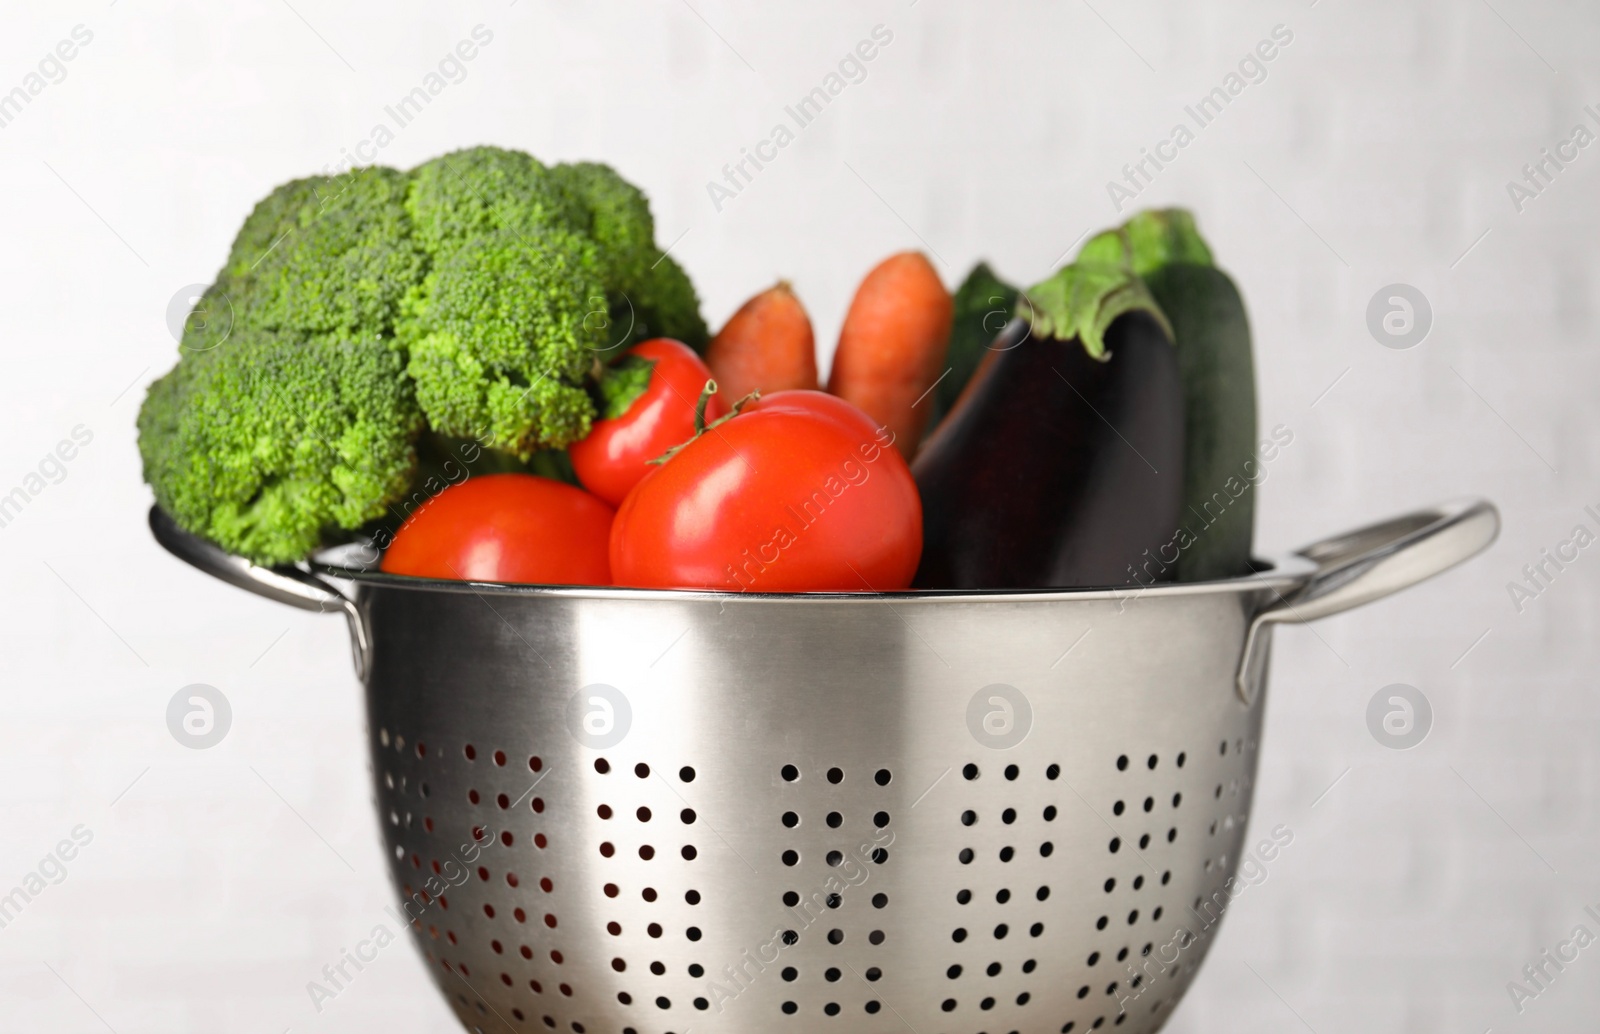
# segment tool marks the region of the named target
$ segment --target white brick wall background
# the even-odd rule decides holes
[[[1190,206],[1247,295],[1255,327],[1264,423],[1296,432],[1263,491],[1257,543],[1271,551],[1452,495],[1485,494],[1503,507],[1504,535],[1483,558],[1399,598],[1279,636],[1255,823],[1291,826],[1295,844],[1234,910],[1174,1032],[1579,1032],[1600,1015],[1600,948],[1590,949],[1519,1017],[1505,990],[1524,965],[1565,937],[1600,897],[1596,677],[1600,550],[1590,549],[1519,615],[1505,585],[1600,503],[1597,326],[1600,147],[1590,146],[1519,214],[1505,184],[1600,106],[1600,4],[1572,0],[959,3],[955,0],[747,5],[718,0],[416,2],[40,0],[7,5],[0,41],[0,88],[9,90],[79,23],[94,39],[0,136],[0,311],[5,312],[0,492],[11,490],[79,423],[94,440],[0,535],[0,887],[12,887],[80,823],[94,839],[0,937],[0,1032],[452,1031],[411,947],[394,947],[319,1016],[304,984],[374,923],[388,897],[361,749],[363,720],[340,621],[295,613],[227,588],[178,564],[150,540],[132,426],[144,385],[176,358],[164,311],[179,287],[211,278],[248,206],[277,182],[335,163],[477,23],[495,34],[468,72],[380,153],[401,166],[467,143],[498,142],[553,160],[606,159],[651,192],[662,237],[697,279],[713,323],[778,275],[794,281],[829,348],[857,278],[890,250],[926,247],[952,285],[979,256],[1021,282],[1041,278],[1082,233],[1119,219],[1104,188],[1279,23],[1294,42],[1137,200]],[[868,71],[719,214],[704,188],[880,22],[895,34]],[[223,688],[234,708],[233,731],[213,750],[187,751],[167,733],[163,709],[176,688],[199,681]],[[1422,688],[1437,714],[1432,735],[1408,753],[1379,746],[1363,718],[1369,697],[1394,681]],[[1396,280],[1420,287],[1436,313],[1431,334],[1411,350],[1381,348],[1365,326],[1368,298]]]

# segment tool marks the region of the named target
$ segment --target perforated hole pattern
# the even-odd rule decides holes
[[[1007,761],[997,753],[953,765],[926,789],[888,763],[853,768],[772,758],[763,814],[719,817],[717,828],[692,803],[715,798],[696,763],[682,758],[592,754],[556,777],[543,756],[512,744],[418,742],[396,729],[375,732],[375,772],[396,881],[420,947],[468,1029],[667,1034],[688,1029],[795,1030],[837,1022],[841,1031],[867,1028],[862,1018],[899,1013],[925,1032],[1157,1030],[1188,986],[1225,904],[1248,814],[1256,751],[1254,736],[1158,751],[1097,754],[1094,800],[1079,793],[1061,761]]]

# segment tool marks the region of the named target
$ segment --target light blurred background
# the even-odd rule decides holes
[[[660,238],[695,277],[713,326],[778,276],[791,280],[812,313],[826,354],[858,277],[891,250],[925,248],[952,287],[979,257],[1024,284],[1043,278],[1084,233],[1122,220],[1106,188],[1280,25],[1293,42],[1138,195],[1136,205],[1188,205],[1246,295],[1255,325],[1262,423],[1294,431],[1260,496],[1257,546],[1269,552],[1442,498],[1481,493],[1503,508],[1503,537],[1468,567],[1358,613],[1279,633],[1254,828],[1288,824],[1297,838],[1266,884],[1240,900],[1171,1030],[1181,1034],[1359,1030],[1382,1034],[1591,1031],[1600,1012],[1600,946],[1587,951],[1518,1014],[1506,986],[1589,917],[1600,898],[1600,709],[1596,703],[1600,546],[1587,549],[1519,612],[1507,587],[1580,524],[1600,533],[1599,146],[1566,145],[1579,125],[1600,136],[1600,10],[1592,0],[1109,0],[976,4],[945,0],[741,4],[725,0],[414,2],[13,0],[0,15],[0,94],[17,86],[79,26],[93,36],[0,130],[0,307],[7,325],[0,376],[0,496],[21,485],[80,424],[93,438],[0,532],[0,896],[23,882],[74,828],[93,838],[0,932],[0,1032],[455,1031],[411,946],[390,950],[319,1015],[305,985],[373,926],[389,896],[370,799],[361,712],[342,624],[269,604],[202,577],[151,541],[132,425],[146,384],[176,359],[167,306],[183,288],[210,281],[246,211],[277,182],[342,163],[475,25],[493,34],[466,71],[373,157],[399,167],[480,141],[614,165],[651,194]],[[854,83],[719,212],[706,188],[880,24],[893,35]],[[167,731],[167,700],[191,683],[215,685],[231,702],[232,729],[215,748],[187,750]],[[1393,682],[1417,687],[1434,709],[1431,734],[1413,750],[1388,749],[1367,728],[1368,700]],[[1432,305],[1430,332],[1413,348],[1389,348],[1369,329],[1368,302],[1393,283],[1414,286]],[[1519,210],[1506,185],[1559,143],[1574,160]]]

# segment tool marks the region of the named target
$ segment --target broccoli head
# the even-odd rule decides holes
[[[278,334],[238,329],[200,362],[188,357],[152,386],[139,416],[139,445],[147,477],[162,508],[182,526],[241,556],[268,564],[295,561],[317,547],[331,528],[354,528],[377,517],[406,489],[416,460],[413,443],[423,424],[399,352],[377,341],[297,341]]]
[[[426,425],[439,435],[469,438],[524,460],[586,436],[595,414],[590,384],[609,347],[664,333],[701,348],[708,337],[689,278],[655,246],[653,221],[644,196],[605,165],[547,166],[520,152],[480,146],[448,154],[406,172],[379,167],[293,181],[273,191],[247,217],[215,282],[185,326],[178,365],[151,387],[139,420],[144,470],[160,504],[180,525],[252,560],[276,562],[300,558],[334,530],[356,530],[406,493],[415,458],[413,443]]]

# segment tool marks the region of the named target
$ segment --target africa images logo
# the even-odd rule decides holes
[[[1017,687],[1007,684],[997,683],[982,687],[971,697],[966,710],[966,721],[970,734],[980,744],[991,749],[1004,750],[1020,744],[1032,729],[1033,713],[1029,700]]]
[[[1370,733],[1378,743],[1395,750],[1407,750],[1417,746],[1427,737],[1433,722],[1433,712],[1428,698],[1417,688],[1404,684],[1397,683],[1383,687],[1370,699],[1366,713],[1366,720]]]

